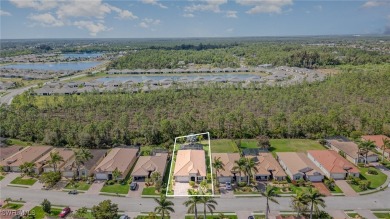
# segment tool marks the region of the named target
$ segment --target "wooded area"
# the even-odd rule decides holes
[[[90,147],[99,147],[116,144],[161,144],[173,139],[177,136],[210,131],[213,138],[253,138],[259,135],[266,135],[276,138],[319,138],[329,135],[348,135],[356,130],[369,134],[390,134],[390,64],[382,65],[344,66],[339,74],[335,75],[323,82],[307,83],[285,87],[269,87],[246,89],[233,87],[221,89],[217,85],[205,86],[199,89],[178,90],[172,89],[165,89],[148,93],[124,94],[109,93],[101,95],[91,94],[76,96],[59,96],[41,97],[25,94],[16,98],[10,107],[0,107],[0,136],[5,137],[18,138],[22,140],[40,142],[57,146],[64,145],[78,145]]]

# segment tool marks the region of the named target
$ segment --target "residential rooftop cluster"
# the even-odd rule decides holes
[[[26,55],[14,56],[0,58],[0,63],[48,63],[65,62],[86,61],[100,61],[106,59],[105,54],[102,54],[98,56],[94,55],[92,56],[88,56],[88,54],[85,55],[81,57],[81,56],[74,55],[76,56],[68,56],[67,54],[57,53],[44,53],[40,54],[30,54]]]
[[[25,80],[32,80],[36,79],[41,80],[45,80],[49,79],[58,78],[74,75],[76,73],[81,71],[62,70],[58,70],[54,71],[55,70],[28,69],[8,68],[2,67],[4,68],[0,68],[0,77],[7,78],[21,78]]]

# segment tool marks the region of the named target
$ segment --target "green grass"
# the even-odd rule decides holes
[[[235,144],[232,140],[226,139],[220,139],[218,140],[211,140],[210,142],[211,152],[214,153],[229,153],[238,152],[238,150]]]
[[[367,173],[368,169],[369,168],[360,168],[359,166],[360,173],[360,177],[358,177],[362,180],[369,180],[371,183],[368,189],[370,190],[375,189],[381,186],[386,182],[387,176],[379,170],[378,171],[378,175],[371,175]],[[364,191],[360,189],[358,185],[349,184],[356,192],[362,192]]]
[[[65,188],[66,189],[73,189],[85,191],[89,189],[91,185],[83,181],[79,181],[81,182],[78,182],[74,185],[76,186],[70,185],[72,184],[67,184]]]
[[[129,190],[129,184],[125,183],[127,184],[121,185],[120,183],[116,183],[113,185],[107,185],[103,186],[103,187],[100,192],[111,193],[117,194],[115,193],[123,194],[127,194]]]
[[[5,178],[4,177],[3,175],[0,175],[0,181]]]
[[[255,215],[255,219],[265,219],[265,215]]]
[[[374,215],[379,219],[390,219],[390,211],[386,213],[382,212],[373,212]]]
[[[33,178],[27,178],[25,179],[21,177],[19,177],[15,178],[12,182],[11,180],[11,184],[26,185],[30,186],[34,184],[37,180]]]
[[[7,139],[7,144],[9,145],[13,145],[26,146],[30,146],[34,144],[31,142],[27,142],[16,139]]]
[[[331,193],[343,193],[343,191],[336,185],[334,185],[333,189],[331,189],[327,188],[329,189]]]
[[[142,192],[142,195],[157,195],[156,190],[155,192],[155,187],[145,187]]]
[[[270,142],[271,143],[270,152],[274,153],[279,152],[305,152],[309,150],[325,150],[326,148],[324,147],[316,141],[307,139],[271,139]]]
[[[145,215],[140,215],[135,218],[136,219],[149,219],[149,216]],[[164,216],[165,219],[169,219],[172,217],[166,216]],[[158,218],[160,218],[159,216]]]
[[[8,203],[1,208],[6,209],[10,209],[15,210],[19,209],[24,205],[22,204],[12,203]]]
[[[35,215],[35,219],[44,219],[46,214],[43,210],[41,206],[38,206],[34,207],[34,208],[30,210],[30,214],[34,214]],[[59,215],[59,213],[63,210],[58,208],[53,208],[52,207],[50,215],[49,213],[48,216],[53,216],[55,217]]]
[[[349,212],[351,213],[346,213],[348,217],[352,218],[356,218],[356,216],[362,217],[357,213],[353,212]]]

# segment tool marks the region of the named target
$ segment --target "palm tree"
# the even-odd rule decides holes
[[[241,180],[242,173],[244,173],[246,172],[246,163],[245,158],[241,158],[238,160],[234,161],[234,165],[232,169],[233,171],[238,172],[240,177],[240,182]]]
[[[187,213],[194,213],[194,219],[198,219],[197,204],[201,203],[201,197],[199,196],[193,196],[189,197],[189,200],[185,201],[183,204],[187,207],[188,207]]]
[[[224,164],[220,159],[222,158],[218,157],[219,158],[215,157],[214,158],[212,165],[216,172],[216,179],[217,179],[219,171],[221,170],[225,170],[224,168]],[[215,181],[218,183],[218,180]]]
[[[50,152],[50,156],[49,165],[50,163],[53,167],[55,173],[57,171],[57,167],[58,163],[63,162],[64,160],[62,156],[60,156],[58,151],[54,151],[56,152]]]
[[[29,176],[31,176],[31,172],[32,174],[34,167],[35,169],[35,163],[31,162],[26,162],[22,164],[19,167],[20,171],[25,174]]]
[[[246,158],[245,163],[246,161],[246,171],[248,175],[248,180],[247,184],[250,184],[250,179],[253,175],[254,172],[258,172],[258,169],[257,169],[255,160],[252,158]]]
[[[304,196],[305,196],[306,201],[311,204],[310,211],[310,219],[312,219],[314,208],[318,213],[318,205],[324,208],[325,207],[326,207],[323,197],[326,197],[316,189],[309,187],[307,191]]]
[[[307,198],[304,193],[300,191],[296,193],[296,196],[293,196],[292,199],[292,205],[293,209],[297,211],[297,216],[299,217],[301,212],[305,212],[303,211],[307,210],[307,206],[308,202],[307,203]]]
[[[279,204],[275,197],[279,197],[279,196],[276,192],[276,187],[271,186],[267,186],[264,192],[263,192],[260,194],[264,197],[266,197],[266,219],[268,219],[268,215],[270,211],[269,202],[270,201]]]
[[[214,206],[219,204],[210,196],[202,196],[201,198],[201,202],[204,206],[204,213],[203,211],[204,215],[204,218],[206,218],[206,211],[207,213],[206,209],[208,209],[212,215],[216,207]]]
[[[166,217],[164,216],[170,214],[170,212],[175,212],[172,206],[174,206],[174,203],[168,200],[167,200],[165,195],[161,195],[160,198],[161,199],[154,198],[155,202],[159,205],[154,209],[155,212],[161,214],[162,218]]]
[[[390,149],[390,139],[386,138],[382,138],[383,143],[382,150],[382,163],[384,160],[384,154],[386,149]]]
[[[118,177],[121,176],[122,172],[118,170],[120,169],[116,168],[112,173],[112,174],[114,181],[117,181]]]
[[[76,174],[78,179],[80,176],[80,166],[83,165],[89,160],[93,158],[93,156],[90,151],[89,149],[81,147],[83,148],[74,151],[75,155],[75,162],[77,170],[76,169],[77,174]]]
[[[375,147],[375,145],[373,141],[360,141],[358,144],[359,150],[359,154],[360,154],[364,155],[365,159],[365,164],[367,164],[367,160],[368,154],[371,149]]]

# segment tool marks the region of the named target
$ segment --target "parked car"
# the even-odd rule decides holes
[[[68,215],[71,211],[72,210],[68,207],[66,207],[60,212],[59,217],[61,218],[65,218],[67,214]]]
[[[136,182],[132,182],[130,185],[130,190],[134,191],[135,190],[137,189],[138,185]]]
[[[70,194],[74,195],[78,194],[78,191],[76,190],[72,190],[67,193]]]
[[[226,182],[225,185],[225,189],[227,190],[231,190],[232,189],[231,182]]]
[[[130,219],[130,217],[126,215],[121,215],[119,219]]]
[[[248,219],[255,219],[255,217],[253,216],[248,216]]]

